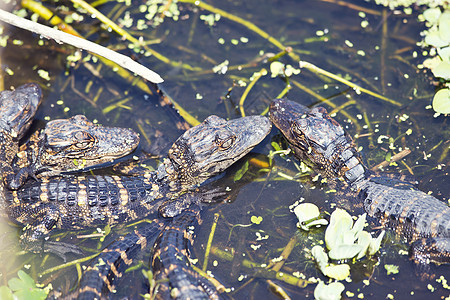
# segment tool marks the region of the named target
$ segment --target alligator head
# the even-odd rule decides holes
[[[67,119],[61,119],[50,121],[40,133],[38,138],[37,149],[34,155],[34,166],[36,174],[40,176],[38,177],[56,175],[62,172],[74,171],[102,164],[124,156],[130,153],[136,148],[139,143],[139,135],[130,129],[114,127],[107,127],[96,125],[89,121],[84,115],[77,115]]]
[[[40,87],[34,83],[29,83],[23,85],[12,91],[7,90],[0,92],[0,128],[15,138],[20,139],[29,127],[39,105],[42,97],[42,92]]]
[[[168,158],[172,167],[166,171],[176,176],[176,180],[180,182],[182,186],[187,186],[201,183],[207,179],[221,172],[248,153],[267,136],[271,128],[271,123],[266,117],[260,116],[253,116],[245,117],[228,121],[212,114],[200,124],[186,131],[173,145],[169,151]]]
[[[292,147],[297,158],[309,160],[317,166],[326,177],[335,177],[344,176],[351,181],[357,180],[352,176],[362,176],[361,172],[363,172],[360,157],[355,148],[352,140],[344,131],[341,125],[329,116],[325,108],[321,107],[317,107],[310,109],[307,107],[287,99],[277,99],[272,102],[270,106],[270,119],[286,138]],[[356,174],[351,174],[350,170],[356,166],[358,166]]]

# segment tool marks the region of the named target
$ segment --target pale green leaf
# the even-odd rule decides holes
[[[372,236],[367,232],[365,231],[361,231],[358,236],[357,243],[361,246],[361,250],[358,254],[356,258],[359,259],[360,259],[365,256],[365,255],[367,252],[372,240]]]
[[[350,274],[350,266],[347,264],[340,264],[338,265],[332,264],[329,266],[325,267],[322,271],[324,275],[337,280],[343,280],[349,276]]]
[[[444,61],[442,61],[442,62],[432,69],[434,76],[442,78],[446,80],[449,80],[450,78],[450,62]]]
[[[14,298],[12,293],[10,289],[6,286],[0,286],[0,299],[5,300],[13,300]]]
[[[315,220],[311,222],[310,222],[307,224],[308,228],[315,226],[320,226],[329,224],[327,223],[329,222],[325,219],[317,219],[319,220]]]
[[[344,210],[337,208],[331,215],[330,219],[330,223],[326,230],[325,235],[325,240],[327,248],[331,249],[337,245],[342,244],[343,238],[343,234],[349,231],[353,225],[353,221],[350,215]]]
[[[283,72],[284,68],[284,64],[278,61],[273,61],[270,65],[271,78],[272,77],[278,77],[276,76],[281,75],[285,72]]]
[[[440,38],[448,44],[450,41],[450,11],[444,11],[439,18],[439,32]]]
[[[368,250],[368,254],[370,255],[374,255],[379,249],[381,245],[382,240],[385,234],[385,231],[382,231],[379,236],[375,239],[372,238],[372,239],[370,243]]]
[[[329,251],[328,255],[330,259],[337,260],[350,259],[354,257],[362,250],[362,246],[358,244],[352,244],[348,245],[339,245],[333,248]]]
[[[438,21],[441,14],[441,12],[440,8],[429,8],[423,12],[423,15],[426,21],[430,22],[432,24],[437,24]]]
[[[442,40],[438,31],[431,31],[426,35],[424,40],[426,44],[439,48],[440,47],[444,47],[448,45],[448,42]]]
[[[308,221],[315,218],[319,217],[320,213],[319,208],[315,205],[311,203],[302,203],[300,204],[294,208],[294,212],[298,219],[300,223]]]
[[[433,69],[439,65],[442,61],[442,59],[438,56],[434,56],[436,57],[426,59],[423,63],[423,64],[426,68]]]
[[[355,223],[354,224],[351,230],[355,237],[356,238],[363,229],[366,221],[366,213],[362,214],[364,215],[359,216]]]
[[[311,253],[315,260],[320,270],[323,270],[328,264],[328,257],[323,248],[322,246],[316,245],[311,249]]]
[[[450,114],[450,89],[440,89],[435,95],[432,102],[432,106],[434,111],[442,114]]]
[[[321,281],[320,281],[316,287],[314,291],[314,298],[318,300],[334,300],[341,299],[341,293],[344,291],[345,287],[342,283],[338,282],[333,282],[328,285],[327,285]]]
[[[439,57],[444,61],[449,62],[450,60],[450,47],[447,47],[443,48],[439,48],[437,49]]]

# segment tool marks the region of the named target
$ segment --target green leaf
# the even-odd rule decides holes
[[[437,49],[439,57],[444,61],[449,62],[450,62],[450,47],[447,47],[443,48],[439,48]]]
[[[271,78],[272,77],[276,77],[279,75],[283,75],[284,73],[284,64],[278,61],[273,61],[270,65]]]
[[[385,264],[384,266],[387,272],[387,275],[393,274],[397,274],[399,271],[399,266],[394,265],[390,264]]]
[[[450,114],[450,89],[446,88],[447,89],[442,89],[437,92],[434,97],[432,102],[432,106],[434,111],[442,114]]]
[[[262,222],[263,218],[260,216],[256,217],[258,216],[252,216],[251,218],[251,222],[257,225],[258,225]]]
[[[275,142],[271,142],[271,146],[273,147],[275,151],[280,151],[282,150],[279,145],[279,144]]]
[[[369,245],[368,252],[369,255],[374,255],[379,249],[381,245],[382,240],[385,234],[385,231],[382,231],[379,236],[375,239],[372,238],[372,239]]]
[[[14,298],[11,290],[6,286],[0,286],[0,299],[5,300],[14,300]]]
[[[351,231],[354,234],[355,238],[356,240],[356,238],[362,231],[366,222],[366,213],[362,214],[364,215],[359,216],[355,223],[354,223],[352,228]]]
[[[322,246],[316,245],[311,249],[311,253],[314,258],[315,259],[318,266],[321,271],[328,265],[328,257],[323,248]]]
[[[234,178],[234,182],[239,181],[248,170],[249,165],[249,161],[247,160],[241,168],[235,173]]]
[[[442,40],[438,31],[429,31],[427,35],[425,37],[424,42],[429,45],[432,46],[439,48],[440,47],[444,47],[448,45],[448,43],[447,42]]]
[[[338,282],[333,282],[328,285],[327,286],[324,282],[320,281],[316,287],[314,291],[314,298],[318,300],[336,300],[341,298],[341,293],[344,291],[345,287],[342,283]]]
[[[357,243],[361,246],[361,250],[358,254],[356,258],[356,259],[360,259],[365,256],[372,241],[372,237],[369,233],[365,231],[361,231],[358,237]]]
[[[332,214],[330,218],[330,223],[325,232],[325,239],[326,245],[329,250],[338,245],[343,243],[345,233],[349,232],[353,224],[353,221],[350,215],[344,210],[337,208]]]
[[[437,24],[438,21],[441,14],[441,12],[440,8],[429,8],[423,12],[423,15],[426,21],[430,22],[432,24]]]
[[[296,215],[299,221],[300,227],[304,230],[309,230],[310,227],[320,225],[326,225],[329,223],[324,219],[317,220],[320,215],[320,213],[319,208],[315,205],[311,203],[302,203],[300,204],[294,208],[294,212]]]
[[[437,66],[432,69],[434,76],[442,78],[446,80],[449,80],[450,78],[450,62],[445,61],[441,61]]]
[[[347,264],[338,264],[340,265],[331,264],[331,265],[326,267],[322,270],[324,275],[337,280],[343,280],[349,276],[350,274],[350,266]]]
[[[448,44],[450,41],[450,11],[444,11],[439,18],[439,32],[440,38]]]
[[[361,252],[362,248],[362,246],[357,244],[350,244],[346,245],[339,245],[334,247],[330,250],[328,254],[331,259],[335,260],[350,259],[356,256],[357,254]]]

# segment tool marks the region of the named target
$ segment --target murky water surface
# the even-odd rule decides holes
[[[448,117],[434,117],[432,109],[426,109],[435,91],[430,74],[416,67],[423,61],[422,49],[416,46],[423,25],[416,20],[420,9],[408,15],[401,11],[396,13],[357,0],[347,3],[363,5],[365,13],[359,8],[318,1],[207,1],[210,5],[253,24],[266,32],[270,38],[260,36],[246,23],[240,24],[227,17],[217,15],[188,3],[178,3],[178,21],[166,15],[161,25],[155,27],[146,19],[145,2],[130,0],[131,5],[109,1],[96,7],[135,36],[142,36],[148,46],[167,57],[170,63],[146,55],[146,50],[134,51],[131,44],[99,26],[99,22],[80,12],[85,20],[73,24],[74,28],[90,39],[117,49],[158,72],[164,79],[163,90],[199,121],[212,114],[230,118],[240,117],[239,102],[245,97],[242,107],[247,115],[259,114],[290,84],[289,98],[308,106],[317,105],[321,101],[313,93],[326,101],[322,105],[330,111],[336,109],[336,118],[348,131],[362,150],[366,164],[371,168],[389,156],[407,148],[413,150],[403,161],[386,169],[390,172],[413,173],[421,189],[446,202],[450,193],[448,153],[449,132]],[[297,230],[295,217],[288,208],[299,199],[317,204],[324,213],[332,213],[334,201],[328,187],[312,181],[313,175],[304,174],[295,180],[286,179],[298,173],[295,157],[275,155],[269,167],[252,163],[241,181],[233,182],[234,173],[251,157],[269,164],[267,156],[273,149],[271,142],[287,147],[278,130],[273,129],[271,135],[249,155],[229,171],[221,184],[230,186],[237,196],[232,202],[203,208],[202,224],[196,226],[192,257],[198,259],[197,266],[202,266],[207,240],[215,213],[219,216],[208,268],[220,282],[234,290],[231,296],[239,299],[278,298],[269,287],[268,278],[293,298],[313,297],[314,283],[301,287],[273,278],[273,274],[248,266],[250,262],[260,265],[267,265],[277,258],[292,238],[297,235],[297,242],[280,272],[293,277],[327,279],[320,274],[309,254],[309,249],[323,238],[323,228],[307,233]],[[11,69],[14,75],[4,75],[5,87],[16,86],[29,81],[38,81],[44,89],[45,99],[38,113],[34,128],[42,127],[47,120],[83,114],[101,124],[128,127],[140,132],[143,142],[137,152],[153,150],[157,134],[163,134],[162,148],[171,143],[180,134],[169,112],[158,103],[158,97],[149,95],[101,63],[94,61],[83,51],[81,61],[67,62],[67,56],[75,54],[73,49],[46,40],[38,47],[39,37],[16,29],[4,29],[10,38],[1,55],[3,73]],[[436,299],[450,295],[448,290],[435,280],[442,276],[450,280],[450,269],[446,266],[430,266],[434,279],[421,281],[414,264],[405,254],[409,246],[389,233],[378,256],[351,264],[351,281],[344,282],[346,297],[383,298],[430,297]],[[39,282],[66,290],[76,284],[77,272],[75,266],[41,276],[42,272],[63,262],[54,256],[24,254],[17,245],[20,229],[5,222],[2,223],[3,240],[0,255],[0,283],[4,284],[24,268]],[[327,77],[304,70],[290,77],[271,75],[269,58],[281,52],[271,39],[292,48],[291,56],[283,55],[277,60],[298,70],[298,57],[398,102],[399,106],[353,90]],[[102,244],[96,239],[77,239],[78,231],[63,236],[63,241],[76,242],[88,255],[101,249],[131,229],[118,225]],[[145,289],[140,267],[126,274],[117,289],[119,295],[138,299]],[[144,270],[148,268],[149,253],[137,257]],[[384,265],[397,265],[400,273],[388,275]],[[368,230],[379,232],[377,220],[370,220]],[[39,77],[40,70],[47,71],[50,81]],[[259,225],[252,223],[251,217],[263,217]],[[266,72],[256,81],[254,72]],[[68,14],[59,9],[58,14],[63,17]],[[81,233],[93,233],[94,228]],[[13,44],[13,38],[22,42]]]

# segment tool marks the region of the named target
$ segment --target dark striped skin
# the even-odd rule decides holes
[[[44,179],[38,184],[31,182],[16,191],[7,194],[7,200],[10,204],[7,208],[7,212],[10,218],[20,224],[29,224],[21,237],[21,243],[24,249],[32,251],[40,251],[42,246],[42,239],[54,229],[63,229],[76,230],[89,227],[101,226],[107,224],[113,225],[137,219],[157,212],[158,207],[173,196],[168,183],[157,179],[155,174],[151,173],[145,176],[139,177],[111,176],[74,176],[57,179]]]
[[[178,195],[226,169],[256,146],[270,131],[271,125],[267,118],[259,116],[248,117],[227,121],[216,116],[210,116],[202,123],[185,132],[173,145],[166,158],[156,171],[135,177],[117,176],[87,176],[44,179],[40,182],[30,182],[19,190],[5,193],[8,214],[13,221],[26,225],[20,240],[25,249],[35,252],[53,250],[45,245],[55,246],[52,243],[43,241],[53,228],[76,229],[130,221],[147,216],[155,211],[162,202],[168,200],[175,201]]]
[[[173,218],[171,222],[165,227],[158,237],[153,250],[152,268],[154,273],[155,280],[161,282],[156,295],[158,299],[167,299],[171,298],[182,299],[218,299],[219,295],[214,286],[206,279],[193,270],[190,266],[187,247],[190,237],[187,231],[187,227],[193,224],[195,220],[199,217],[200,209],[197,205],[191,205],[188,209],[184,210],[181,214]]]
[[[354,191],[358,191],[358,198],[363,204],[368,215],[379,219],[382,225],[392,229],[400,236],[405,238],[412,243],[412,250],[413,258],[418,262],[450,263],[450,208],[446,204],[432,196],[418,190],[408,183],[380,176],[371,175],[363,163],[350,137],[346,135],[341,125],[331,118],[324,108],[318,107],[311,109],[292,101],[285,99],[278,99],[273,101],[270,107],[270,118],[273,123],[283,134],[294,149],[295,156],[301,159],[306,158],[318,166],[324,176],[333,179],[337,177],[344,178]]]
[[[20,178],[24,176],[12,168],[12,163],[18,151],[20,138],[24,135],[26,131],[30,126],[42,98],[42,92],[40,88],[37,84],[30,83],[21,86],[13,91],[4,91],[0,92],[0,144],[1,148],[0,155],[0,173],[1,178],[0,191],[6,186],[8,187],[18,176]]]
[[[140,224],[137,229],[123,237],[122,237],[106,248],[91,262],[89,267],[83,272],[83,276],[81,280],[79,289],[74,293],[65,298],[70,299],[75,298],[82,300],[102,299],[106,298],[108,294],[114,293],[116,289],[116,281],[120,279],[124,270],[132,265],[133,260],[138,252],[152,245],[152,240],[165,226],[169,221],[166,219],[155,219],[150,223]]]
[[[91,167],[110,162],[122,157],[132,152],[139,145],[139,135],[129,128],[107,127],[94,124],[82,115],[77,115],[67,119],[61,119],[53,120],[47,123],[44,129],[33,134],[27,143],[21,146],[20,151],[12,165],[15,170],[20,170],[22,176],[9,183],[9,188],[14,189],[18,189],[26,180],[29,175],[35,178],[55,176],[65,172],[81,171]]]

